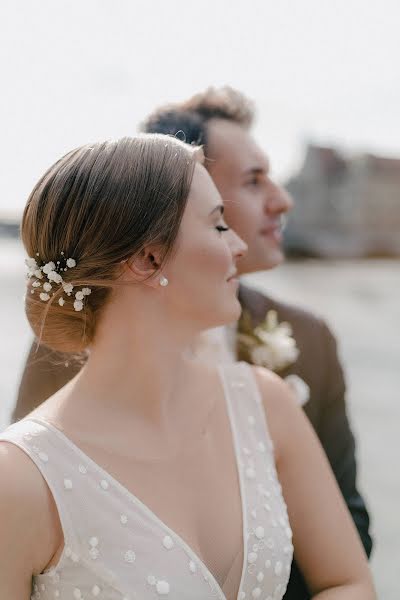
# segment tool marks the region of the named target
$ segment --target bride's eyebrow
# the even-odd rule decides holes
[[[209,217],[210,216],[216,212],[218,212],[219,211],[222,216],[224,212],[224,205],[218,205],[209,213]]]

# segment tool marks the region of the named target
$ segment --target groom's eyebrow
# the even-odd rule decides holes
[[[210,212],[209,216],[210,216],[216,212],[219,211],[221,215],[224,213],[224,206],[222,205],[218,205]]]
[[[258,161],[254,163],[246,169],[244,171],[244,175],[268,175],[270,171],[271,167],[269,159],[266,158],[266,159],[262,161]]]
[[[264,175],[268,173],[268,169],[266,169],[263,167],[254,166],[243,172],[244,176],[257,176]]]

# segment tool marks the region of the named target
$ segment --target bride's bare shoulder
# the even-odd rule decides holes
[[[273,372],[261,367],[251,366],[260,393],[267,420],[269,430],[275,446],[277,455],[289,438],[288,433],[296,422],[304,419],[303,411],[299,406],[291,389],[285,381]]]
[[[2,483],[0,497],[4,500],[18,498],[18,507],[23,505],[25,497],[29,494],[33,503],[37,496],[42,496],[44,489],[44,482],[43,478],[35,464],[24,451],[15,444],[7,440],[0,440],[0,480]]]
[[[290,388],[284,380],[273,372],[262,367],[250,365],[256,381],[264,404],[267,409],[281,411],[296,405],[295,399],[293,393]]]
[[[57,543],[54,526],[54,514],[55,508],[54,501],[45,480],[36,466],[26,453],[16,445],[6,440],[0,440],[0,555],[3,556],[6,551],[15,557],[15,568],[26,569],[33,573],[46,565]],[[22,557],[27,564],[18,565],[18,560]],[[21,540],[25,540],[21,551]]]

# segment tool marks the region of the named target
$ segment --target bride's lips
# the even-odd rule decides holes
[[[237,271],[235,271],[232,275],[227,278],[227,282],[230,283],[238,283]]]

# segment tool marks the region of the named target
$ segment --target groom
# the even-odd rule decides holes
[[[205,163],[224,200],[226,221],[248,243],[248,254],[237,264],[242,274],[270,269],[279,265],[284,258],[281,246],[281,217],[292,208],[292,201],[285,191],[270,179],[268,159],[252,138],[250,130],[254,117],[252,105],[242,94],[230,88],[208,90],[182,103],[164,107],[153,113],[143,125],[143,131],[174,134],[184,138],[188,143],[203,144],[207,158]],[[342,370],[337,356],[335,339],[325,323],[317,317],[294,306],[281,302],[242,285],[239,292],[239,297],[245,313],[249,313],[253,326],[263,322],[268,313],[271,322],[275,310],[278,322],[287,321],[291,326],[298,353],[287,357],[286,365],[276,365],[276,371],[283,377],[292,376],[297,383],[304,381],[302,391],[309,390],[303,397],[304,409],[323,446],[368,555],[371,551],[372,543],[369,533],[369,516],[356,486],[356,465],[354,440],[346,414],[345,389]],[[66,383],[80,368],[70,364],[63,358],[40,346],[36,354],[34,344],[27,362],[21,383],[14,419],[20,418]],[[285,600],[304,600],[310,597],[301,575],[294,562]],[[234,354],[236,345],[234,340],[226,350]],[[251,362],[251,351],[245,358]],[[240,358],[246,350],[242,348]]]

